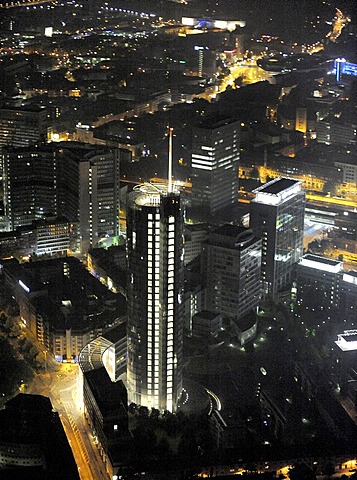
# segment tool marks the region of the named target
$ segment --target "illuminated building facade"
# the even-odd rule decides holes
[[[15,147],[24,147],[32,145],[36,143],[44,143],[47,139],[47,112],[45,108],[35,105],[37,106],[19,107],[3,106],[0,110],[0,147],[8,145]]]
[[[346,121],[339,119],[327,119],[321,121],[317,123],[316,127],[317,143],[323,143],[327,145],[338,145],[355,146],[357,143],[357,126],[356,121]]]
[[[255,236],[252,230],[239,226],[226,224],[212,232],[204,246],[204,252],[203,256],[205,263],[203,270],[206,274],[206,286],[207,290],[206,301],[206,309],[221,313],[234,320],[238,320],[251,311],[257,308],[260,298],[261,287],[260,283],[261,271],[261,240]]]
[[[163,186],[147,184],[136,187],[130,194],[127,216],[127,246],[129,279],[127,287],[128,309],[128,361],[127,374],[128,400],[151,408],[175,410],[182,388],[182,352],[183,334],[182,297],[182,274],[183,270],[182,239],[183,218],[179,194]]]
[[[51,255],[66,254],[70,248],[71,232],[73,226],[65,218],[49,218],[42,221],[36,222],[36,256],[47,255]]]
[[[357,351],[357,328],[351,328],[353,329],[344,330],[344,332],[337,335],[337,341],[335,341],[336,348],[334,354],[336,358],[335,376],[334,380],[338,382],[339,386],[346,396],[349,397],[352,403],[355,399],[357,394],[356,377]]]
[[[208,18],[200,18],[186,17],[182,17],[182,22],[181,20],[182,25],[195,28],[196,27],[204,29],[219,29],[223,30],[234,31],[238,25],[241,28],[245,27],[246,23],[244,20],[215,20]]]
[[[343,311],[345,317],[348,321],[355,322],[357,315],[357,270],[350,270],[343,272],[342,276],[341,287],[341,303]]]
[[[306,136],[307,130],[307,109],[305,108],[297,108],[296,113],[296,117],[295,130],[302,133]]]
[[[356,77],[357,75],[357,64],[352,63],[348,62],[343,58],[337,58],[334,62],[334,72],[336,76],[336,81],[339,82],[342,80],[343,75],[353,76]]]
[[[78,247],[83,253],[96,246],[101,236],[116,236],[119,232],[119,195],[120,187],[119,164],[119,150],[71,142],[40,146],[34,146],[23,148],[3,148],[4,188],[4,205],[10,231],[48,215],[63,216],[71,222],[78,222]]]
[[[318,298],[318,305],[322,308],[328,308],[332,306],[339,306],[340,300],[340,283],[343,264],[339,261],[311,254],[305,254],[299,261],[297,269],[297,279],[300,295],[303,299],[303,303],[307,308],[316,306],[316,301]]]
[[[300,181],[282,177],[277,178],[254,190],[255,196],[251,203],[251,209],[250,226],[257,235],[262,238],[262,271],[263,293],[272,295],[274,297],[292,281],[293,268],[303,254],[305,194]]]
[[[230,120],[225,120],[218,122],[207,122],[193,129],[192,150],[192,171],[191,175],[192,179],[192,205],[197,208],[210,215],[215,214],[224,208],[229,207],[237,201],[238,183],[238,173],[240,137],[240,127],[238,122]]]

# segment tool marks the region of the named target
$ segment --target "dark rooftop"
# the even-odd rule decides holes
[[[342,334],[341,337],[347,342],[356,342],[357,340],[357,331],[356,333],[350,334]]]
[[[40,395],[30,394],[32,395],[24,394],[19,394],[7,401],[6,406],[7,409],[15,409],[24,411],[29,412],[33,412],[37,414],[40,411],[46,410],[51,411],[52,409],[52,405],[50,399],[46,397]]]
[[[69,480],[79,480],[78,471],[60,419],[58,413],[54,412],[49,398],[38,395],[20,394],[7,402],[4,409],[0,410],[0,446],[11,444],[15,452],[22,449],[24,445],[37,456],[42,456],[42,463],[35,468],[25,466],[21,467],[11,464],[3,464],[0,476],[1,479],[18,479],[59,480],[65,478]],[[10,473],[6,473],[9,469]]]
[[[346,273],[346,274],[357,278],[357,270],[348,270]]]
[[[122,412],[123,405],[127,406],[127,394],[126,389],[122,381],[112,382],[104,366],[103,367],[93,370],[84,373],[85,378],[89,385],[98,406],[103,414],[106,412],[117,413]]]
[[[308,260],[318,262],[326,265],[335,266],[341,263],[340,261],[327,258],[315,255],[310,254],[306,254],[303,258]]]
[[[194,317],[210,319],[211,320],[215,319],[216,317],[220,315],[220,314],[221,313],[207,310],[202,310],[195,314]]]
[[[264,186],[263,184],[263,186],[259,188],[259,192],[262,192],[270,194],[277,194],[290,187],[298,183],[298,181],[296,180],[291,179],[287,178],[280,178],[275,181],[270,182]]]
[[[185,229],[189,230],[190,231],[196,231],[209,230],[209,224],[207,223],[196,223],[194,224],[185,224]]]
[[[235,238],[240,234],[247,231],[246,227],[229,224],[226,224],[213,231],[214,234],[222,235],[227,236],[233,237]]]
[[[209,129],[207,130],[215,129],[228,125],[232,124],[237,122],[237,120],[230,118],[224,118],[218,119],[215,117],[207,117],[203,122],[199,124],[196,128]]]
[[[35,112],[45,111],[45,107],[37,104],[32,104],[24,106],[15,106],[7,104],[3,105],[0,105],[0,109],[2,110],[19,111],[28,112],[32,112],[37,113]]]
[[[113,343],[115,343],[123,338],[126,334],[127,322],[123,322],[118,325],[114,327],[102,334],[102,337],[112,342]]]
[[[236,225],[229,224],[225,224],[220,227],[212,232],[209,237],[208,244],[229,248],[239,249],[244,248],[251,244],[255,238],[253,230],[245,227]]]

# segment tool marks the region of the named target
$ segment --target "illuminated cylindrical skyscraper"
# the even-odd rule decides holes
[[[136,187],[129,195],[127,222],[128,286],[128,357],[127,376],[128,400],[147,407],[175,411],[182,388],[182,361],[183,321],[181,304],[183,280],[182,237],[183,218],[179,193],[172,191],[172,186],[145,184]]]

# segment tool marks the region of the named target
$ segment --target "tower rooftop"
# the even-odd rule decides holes
[[[173,185],[172,192],[169,192],[169,188],[167,184],[151,183],[147,182],[148,183],[141,184],[134,187],[133,191],[136,195],[135,200],[135,204],[139,206],[158,206],[160,203],[160,197],[174,194],[178,195],[179,191]]]
[[[279,178],[271,181],[261,187],[258,188],[253,192],[258,191],[270,194],[277,194],[299,183],[299,181],[287,178]]]
[[[282,177],[271,180],[270,182],[269,182],[259,187],[252,192],[256,194],[256,198],[252,200],[252,202],[261,203],[272,205],[276,205],[282,202],[301,191],[302,187],[302,182],[298,180]]]

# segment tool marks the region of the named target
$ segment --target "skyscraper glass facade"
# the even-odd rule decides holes
[[[135,189],[129,196],[129,208],[127,218],[128,271],[130,272],[128,282],[128,361],[127,376],[129,401],[152,408],[174,411],[182,388],[182,358],[183,324],[181,303],[182,293],[182,232],[183,218],[180,203],[180,196],[176,193],[168,193],[166,187],[147,184]]]
[[[275,296],[287,286],[292,277],[293,267],[303,255],[303,240],[304,224],[305,194],[299,181],[286,178],[277,178],[255,190],[256,197],[251,203],[251,217],[250,224],[255,233],[262,238],[262,271],[263,293]]]

